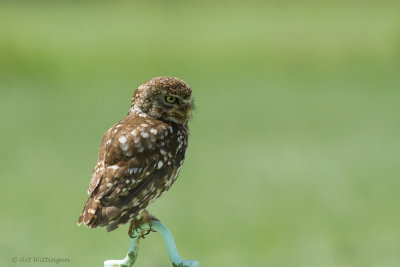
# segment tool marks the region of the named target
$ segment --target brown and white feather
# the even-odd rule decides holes
[[[131,108],[127,116],[109,129],[105,134],[102,140],[98,156],[98,161],[94,168],[88,191],[89,198],[77,223],[84,224],[92,228],[99,226],[107,226],[107,231],[113,230],[119,226],[133,219],[154,200],[158,198],[169,189],[176,179],[183,163],[188,142],[189,131],[187,125],[190,115],[186,110],[186,118],[184,112],[164,110],[156,94],[172,94],[180,97],[182,102],[187,101],[185,109],[192,108],[191,90],[185,83],[175,78],[167,77],[159,77],[151,80],[138,88],[133,96]]]

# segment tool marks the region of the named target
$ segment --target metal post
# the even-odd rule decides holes
[[[151,230],[158,232],[162,238],[166,247],[167,252],[170,259],[174,267],[200,267],[200,262],[193,260],[185,260],[181,258],[178,252],[172,235],[166,226],[161,223],[161,222],[153,220]],[[104,262],[104,267],[131,267],[135,262],[137,257],[138,251],[139,242],[140,240],[146,232],[150,231],[150,227],[148,224],[144,224],[140,226],[140,228],[135,230],[136,235],[130,239],[129,247],[127,255],[124,259],[120,260],[108,260]]]

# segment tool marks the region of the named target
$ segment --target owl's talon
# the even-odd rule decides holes
[[[142,210],[140,213],[140,217],[133,220],[131,220],[130,226],[128,232],[129,237],[132,238],[136,238],[141,237],[143,238],[151,232],[155,232],[154,231],[152,227],[152,220],[158,220],[146,210]]]
[[[131,239],[135,239],[139,236],[135,235],[130,235],[128,234]]]
[[[144,236],[148,235],[152,232],[154,232],[151,227],[148,229],[147,228],[147,232],[142,235]]]
[[[138,222],[134,220],[132,220],[130,224],[130,226],[128,232],[128,236],[131,238],[136,238],[138,237],[140,233],[136,230],[138,229],[143,230],[140,228],[140,224],[138,224]]]

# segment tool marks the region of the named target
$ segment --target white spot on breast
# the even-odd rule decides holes
[[[132,156],[132,152],[131,151],[127,151],[126,153],[125,151],[125,155],[129,157]]]
[[[140,203],[136,197],[134,200],[133,198],[133,204],[132,202],[133,206],[138,206]]]
[[[166,151],[162,149],[160,149],[160,151],[161,155],[165,155],[166,153]]]
[[[132,175],[132,174],[137,172],[137,168],[132,168],[130,169],[129,170],[129,174]]]
[[[125,143],[121,144],[120,146],[123,151],[127,151],[129,147],[129,145]]]
[[[107,183],[107,187],[109,188],[113,186],[113,184],[111,183]]]
[[[148,138],[149,136],[150,135],[146,132],[142,132],[141,134],[143,138]]]
[[[143,118],[147,117],[147,115],[143,113],[139,113],[138,115],[139,117],[143,117]]]
[[[109,141],[108,139],[106,143],[108,146],[111,142],[110,138]]]
[[[119,165],[111,165],[113,166],[108,166],[107,169],[112,169],[116,170],[121,167],[117,166]]]
[[[148,149],[151,149],[152,147],[152,142],[148,142]]]
[[[131,133],[134,137],[135,136],[137,135],[137,131],[136,130],[132,130]]]
[[[119,139],[119,141],[121,144],[126,143],[127,139],[125,136],[121,136]]]
[[[92,214],[95,214],[95,210],[93,209],[89,209],[88,212]]]
[[[154,192],[156,189],[154,186],[154,184],[152,184],[150,190],[150,192]]]
[[[119,128],[123,125],[119,124],[115,126],[117,127],[115,128]]]
[[[159,161],[157,166],[159,170],[162,166],[163,164],[163,162],[162,161]]]
[[[143,152],[144,150],[144,148],[142,147],[138,147],[136,151],[139,152]]]
[[[153,133],[155,135],[157,135],[158,131],[156,129],[152,128],[151,127],[150,132]]]
[[[145,128],[148,127],[148,124],[144,123],[142,123],[141,126]]]

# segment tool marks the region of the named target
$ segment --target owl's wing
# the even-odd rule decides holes
[[[173,133],[172,127],[168,126],[163,123],[156,123],[148,119],[144,122],[140,123],[131,123],[123,121],[115,125],[104,135],[99,154],[98,162],[93,172],[93,176],[90,184],[89,191],[91,195],[93,194],[100,198],[107,196],[118,194],[125,189],[133,189],[138,185],[147,177],[156,170],[160,169],[169,162],[176,153],[176,149],[172,149],[174,146],[171,136]]]
[[[107,142],[110,138],[110,133],[113,128],[110,128],[104,135],[102,139],[98,156],[98,160],[92,172],[92,177],[89,185],[88,192],[89,195],[92,195],[93,192],[97,187],[102,179],[102,178],[105,173],[105,169],[104,158],[106,154],[106,150]]]
[[[158,176],[162,168],[172,164],[172,159],[176,154],[176,145],[174,135],[172,128],[164,123],[158,123],[147,119],[145,122],[139,123],[141,121],[136,119],[135,121],[122,121],[114,126],[104,135],[100,149],[98,162],[94,169],[92,179],[89,188],[90,197],[85,208],[93,213],[93,209],[97,218],[96,224],[101,225],[120,214],[126,208],[131,208],[128,202],[132,201],[136,206],[140,206],[141,202],[140,196],[142,196],[144,191],[148,189],[146,185],[151,177]],[[94,205],[88,205],[90,201]]]

